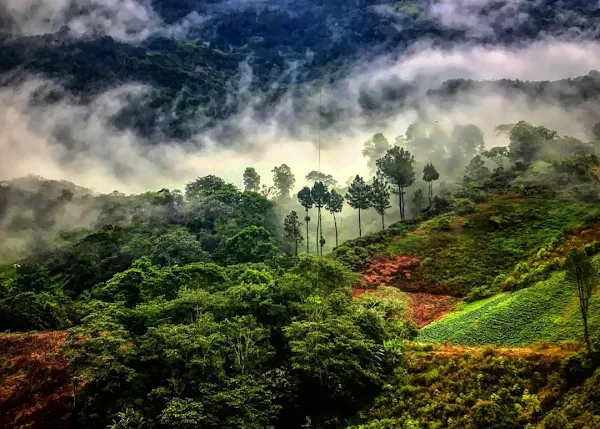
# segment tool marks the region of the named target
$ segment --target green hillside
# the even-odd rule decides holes
[[[441,320],[425,327],[420,332],[418,340],[423,342],[442,343],[449,341],[453,343],[474,346],[492,345],[508,347],[526,346],[543,341],[559,342],[569,340],[582,341],[582,326],[576,290],[564,280],[564,272],[556,272],[548,280],[539,282],[528,288],[513,292],[502,293],[481,301],[461,305],[458,309]],[[590,326],[592,331],[600,329],[600,294],[597,293],[591,303],[590,316]]]
[[[400,254],[414,256],[420,259],[419,273],[429,289],[449,290],[458,295],[466,295],[481,287],[491,287],[499,274],[507,274],[520,262],[533,258],[541,248],[549,247],[553,243],[561,243],[567,232],[576,230],[600,215],[600,206],[563,198],[550,198],[541,196],[525,197],[510,195],[500,195],[478,205],[473,213],[461,216],[454,214],[438,217],[422,223],[415,229],[392,240],[383,251],[388,254]]]

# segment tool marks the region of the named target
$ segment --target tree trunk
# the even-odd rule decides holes
[[[405,217],[405,213],[404,196],[403,187],[400,187],[400,192],[399,196],[400,200],[401,220],[403,220]]]
[[[589,354],[591,351],[591,343],[589,335],[588,322],[589,301],[586,292],[586,287],[581,280],[578,285],[578,290],[580,306],[584,330],[584,340]]]
[[[398,185],[398,190],[399,206],[400,216],[402,220],[402,204],[401,189],[400,185]]]
[[[319,210],[319,249],[318,247],[319,252],[319,256],[323,256],[323,245],[321,242],[321,241],[323,237],[323,226],[321,223],[321,210]]]
[[[361,210],[359,207],[358,211],[359,227],[359,238],[362,237],[361,220]]]
[[[319,247],[320,245],[319,240],[320,222],[319,223],[320,215],[320,207],[317,207],[318,211],[317,221],[316,240],[316,247],[317,255],[319,255]]]
[[[335,237],[336,249],[338,246],[338,234],[337,223],[336,219],[335,212],[332,213],[334,219]]]
[[[298,256],[298,238],[296,238],[295,241],[295,256]]]
[[[432,186],[433,182],[431,181],[429,181],[429,204],[431,207],[432,203],[433,193]]]
[[[306,217],[305,215],[306,227],[306,253],[309,254],[309,221],[307,220],[308,218],[308,209],[305,209]]]
[[[584,338],[587,348],[588,354],[591,353],[591,342],[590,338],[588,325],[587,314],[586,315],[583,319],[584,329]]]
[[[381,215],[382,225],[382,230],[385,230],[384,215],[384,214]]]

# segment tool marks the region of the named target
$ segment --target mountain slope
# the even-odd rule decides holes
[[[564,281],[564,272],[559,272],[551,275],[550,279],[539,282],[532,286],[515,292],[506,292],[481,301],[460,306],[456,311],[425,327],[420,332],[418,340],[424,342],[443,343],[448,341],[453,343],[475,346],[491,345],[509,347],[527,346],[539,342],[548,341],[554,343],[567,340],[582,341],[583,330],[576,289]],[[591,300],[590,317],[590,330],[597,331],[600,327],[600,293]]]

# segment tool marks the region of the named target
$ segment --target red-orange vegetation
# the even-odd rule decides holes
[[[407,294],[411,300],[411,310],[410,319],[414,322],[416,326],[420,328],[442,318],[444,315],[453,310],[460,301],[460,299],[446,295],[437,295],[425,293],[407,293]]]
[[[376,290],[379,286],[392,286],[406,292],[412,301],[411,309],[407,315],[418,327],[422,327],[440,318],[453,309],[460,300],[452,296],[440,294],[433,294],[428,292],[443,292],[445,289],[436,285],[429,285],[423,281],[419,274],[419,268],[420,262],[418,258],[401,255],[377,255],[372,258],[359,283],[353,290],[353,296],[357,297],[365,293]]]
[[[399,255],[376,255],[371,260],[363,275],[358,287],[365,289],[373,289],[379,286],[394,286],[401,289],[408,288],[411,283],[418,281],[417,276],[417,272],[420,262],[418,258]]]
[[[70,427],[70,420],[74,397],[68,366],[68,360],[58,354],[60,346],[64,343],[66,335],[64,332],[46,332],[33,334],[0,334],[0,429],[54,429]]]

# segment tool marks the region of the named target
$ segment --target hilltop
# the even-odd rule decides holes
[[[244,138],[243,133],[230,123],[222,130],[216,125],[250,109],[258,121],[266,120],[284,104],[291,104],[296,121],[306,121],[316,108],[310,100],[323,85],[335,93],[345,93],[344,80],[369,64],[385,59],[401,58],[413,47],[422,44],[443,49],[462,44],[477,43],[483,46],[515,48],[544,36],[568,40],[577,32],[579,40],[594,40],[593,23],[600,15],[597,5],[581,1],[514,2],[499,0],[455,10],[442,3],[422,0],[334,1],[304,0],[297,2],[229,1],[156,1],[140,7],[146,20],[119,12],[118,7],[90,1],[88,7],[65,3],[30,12],[32,22],[27,21],[27,5],[0,13],[0,70],[3,86],[12,86],[30,76],[51,80],[58,87],[47,93],[35,94],[34,101],[51,105],[60,100],[73,100],[86,105],[98,94],[125,85],[146,85],[146,91],[140,99],[128,100],[127,106],[111,122],[120,129],[133,129],[139,135],[156,142],[164,138],[185,140],[202,131],[213,130],[224,141]],[[419,80],[391,78],[374,87],[365,86],[356,101],[365,115],[388,117],[402,107],[409,107],[422,95]],[[516,96],[544,98],[573,108],[598,95],[598,84],[568,81],[523,83],[513,79],[492,83],[494,90],[509,90]],[[478,83],[450,81],[430,88],[433,99],[452,102],[462,93],[473,93]],[[347,115],[345,101],[327,97],[325,107],[318,112],[324,125],[338,125]],[[115,28],[110,27],[110,21],[94,26],[94,14],[113,17]],[[514,16],[522,17],[508,26],[502,23]],[[472,16],[472,22],[465,22],[462,13]],[[301,124],[286,124],[292,130]],[[597,116],[585,122],[599,121]]]

